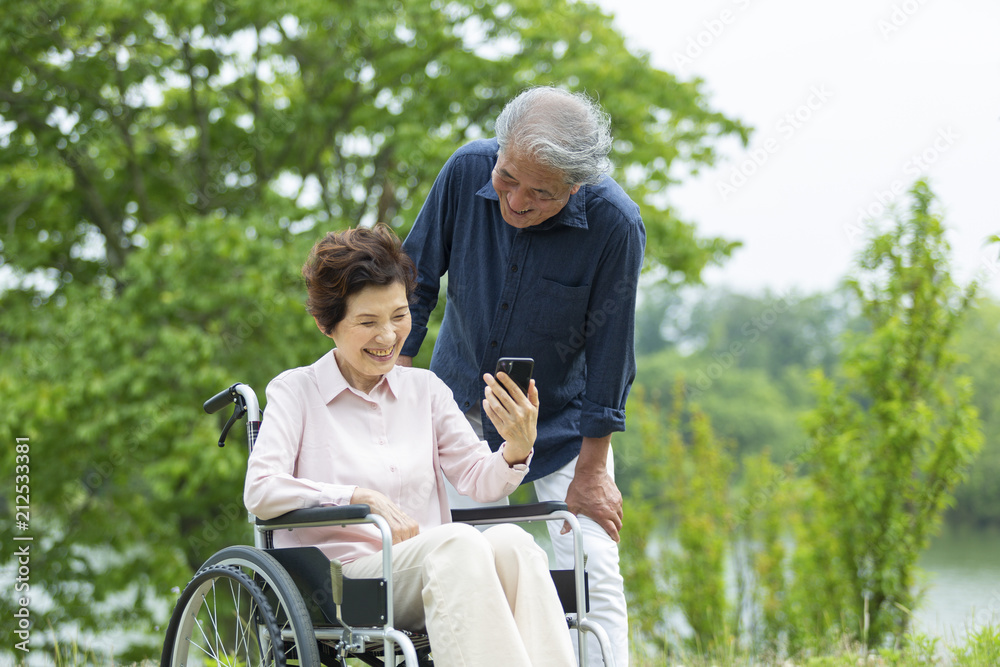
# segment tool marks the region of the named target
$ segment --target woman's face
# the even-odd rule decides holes
[[[404,285],[398,282],[386,286],[370,285],[348,298],[345,317],[337,324],[329,335],[337,345],[336,360],[341,371],[351,386],[366,393],[374,387],[384,374],[391,370],[395,364],[401,348],[411,329],[409,306]]]

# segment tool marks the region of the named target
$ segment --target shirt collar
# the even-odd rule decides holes
[[[323,401],[328,404],[345,391],[351,391],[360,395],[362,393],[350,386],[336,362],[333,349],[313,364],[316,373],[317,383],[320,395]],[[382,391],[383,386],[394,396],[398,396],[399,368],[394,366],[392,370],[383,376],[373,389],[369,396],[373,398]]]
[[[548,230],[558,224],[569,227],[588,229],[585,207],[587,185],[580,187],[576,194],[570,196],[566,205],[556,215],[540,224],[527,229],[538,230]],[[476,195],[499,203],[499,197],[490,180],[476,193]]]

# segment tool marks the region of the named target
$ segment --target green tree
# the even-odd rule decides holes
[[[730,541],[727,527],[730,522],[729,486],[733,469],[731,456],[720,439],[716,438],[705,414],[682,403],[683,392],[678,390],[666,447],[667,459],[672,462],[666,481],[665,496],[669,508],[670,524],[677,542],[677,551],[668,551],[664,562],[669,587],[693,634],[689,644],[702,650],[712,651],[724,646],[735,629],[731,623],[729,602],[725,587],[725,569]]]
[[[636,355],[640,357],[656,353],[666,348],[674,348],[677,342],[672,339],[678,330],[677,320],[681,315],[680,311],[683,306],[683,300],[678,290],[673,286],[661,281],[650,283],[640,284],[638,301],[635,318],[635,341]]]
[[[948,273],[948,248],[941,219],[934,209],[932,191],[920,181],[910,191],[913,203],[908,216],[898,218],[890,231],[875,236],[860,259],[861,276],[849,282],[859,299],[870,331],[848,337],[841,380],[835,381],[818,374],[819,404],[811,418],[810,429],[814,444],[806,481],[811,494],[810,514],[798,538],[801,591],[802,617],[813,621],[812,634],[818,637],[831,628],[875,647],[890,639],[901,641],[907,631],[910,612],[918,601],[915,585],[916,561],[939,526],[941,516],[982,438],[967,378],[954,377],[954,339],[959,322],[968,309],[973,290],[957,287]]]
[[[663,494],[672,463],[663,456],[663,422],[656,403],[648,399],[644,388],[638,386],[629,396],[627,409],[631,434],[638,436],[622,449],[616,443],[616,463],[624,458],[630,459],[633,465],[644,468],[647,474],[632,476],[628,482],[619,482],[625,496],[627,508],[624,514],[621,546],[621,564],[628,604],[631,645],[636,660],[661,658],[667,654],[668,648],[665,613],[669,603],[666,588],[665,574],[660,566],[659,550],[664,522]]]
[[[779,655],[783,635],[787,635],[792,616],[788,596],[791,583],[791,571],[786,542],[789,536],[789,528],[797,523],[796,504],[790,494],[794,486],[788,483],[796,475],[795,460],[780,466],[774,463],[768,449],[741,457],[744,470],[742,487],[738,492],[738,499],[732,527],[735,578],[737,582],[740,636],[757,656]]]
[[[734,293],[728,290],[716,290],[702,295],[691,309],[688,323],[683,332],[684,342],[706,355],[718,357],[720,361],[728,361],[729,356],[742,367],[759,369],[775,380],[780,380],[789,367],[810,370],[818,367],[829,373],[836,365],[839,351],[838,335],[851,326],[851,310],[850,295],[837,292],[807,295],[766,293],[757,296]]]
[[[201,414],[200,401],[237,380],[262,387],[283,368],[311,362],[326,348],[304,311],[297,271],[318,231],[383,220],[406,232],[437,170],[458,144],[487,134],[503,102],[526,85],[553,83],[597,95],[615,120],[617,173],[641,207],[649,232],[648,256],[675,282],[697,281],[704,265],[723,259],[735,245],[722,239],[701,238],[663,202],[677,168],[711,164],[719,137],[747,139],[748,129],[708,107],[699,81],[683,82],[650,66],[647,55],[630,52],[603,12],[583,2],[320,2],[316,0],[123,2],[41,0],[7,4],[0,18],[0,195],[5,203],[0,246],[0,342],[2,346],[0,439],[31,438],[32,530],[37,534],[31,567],[36,629],[138,632],[165,623],[164,603],[200,562],[221,545],[249,540],[240,498],[246,452],[213,446],[221,422]],[[130,661],[156,654],[156,634],[116,643],[116,660]],[[4,469],[13,470],[13,449],[3,449]],[[7,524],[0,537],[11,544]]]
[[[1000,525],[1000,485],[996,484],[1000,476],[1000,348],[996,343],[997,333],[1000,329],[1000,305],[992,297],[980,296],[956,333],[956,348],[960,360],[956,365],[955,373],[970,377],[974,391],[974,399],[981,420],[984,436],[983,446],[968,474],[968,479],[955,490],[955,506],[949,514],[960,520],[983,524]]]
[[[629,440],[616,454],[616,464],[620,457],[646,473],[628,477],[626,518],[630,533],[622,551],[630,602],[641,615],[634,623],[639,648],[653,650],[660,658],[672,650],[713,652],[725,646],[735,627],[724,577],[731,544],[731,517],[729,486],[734,468],[732,456],[723,440],[715,436],[708,418],[694,405],[687,403],[682,379],[678,379],[668,414],[659,408],[659,402],[640,387],[629,400],[629,418],[637,421],[638,439]],[[665,618],[664,602],[681,613],[686,627],[669,626]],[[660,606],[658,611],[651,610],[652,602]]]
[[[442,162],[458,143],[486,134],[504,101],[523,86],[553,82],[596,93],[614,119],[619,175],[641,206],[649,231],[649,255],[680,279],[697,280],[704,265],[727,255],[736,244],[719,239],[700,239],[662,203],[662,190],[675,182],[668,174],[677,160],[692,168],[715,161],[714,138],[727,135],[748,139],[745,126],[707,108],[698,82],[683,82],[650,66],[647,55],[629,52],[607,16],[587,3],[452,3],[441,9],[422,2],[321,2],[303,0],[274,3],[191,2],[163,4],[148,1],[64,3],[44,0],[13,5],[2,16],[4,67],[0,100],[5,148],[0,165],[9,231],[3,242],[4,261],[17,277],[45,278],[58,289],[69,280],[88,283],[103,277],[114,280],[127,255],[142,243],[142,226],[172,213],[180,218],[217,211],[237,218],[250,209],[266,210],[268,224],[355,224],[382,220],[406,228]]]
[[[738,457],[768,448],[776,460],[783,461],[805,446],[806,433],[801,424],[802,416],[816,404],[808,374],[817,367],[831,373],[838,365],[839,333],[854,327],[852,296],[842,292],[808,295],[741,295],[722,289],[692,288],[681,298],[670,285],[646,285],[637,314],[637,349],[655,351],[641,356],[636,383],[649,389],[649,395],[662,397],[668,402],[678,376],[684,375],[688,395],[711,420],[713,429],[722,437],[734,441]]]

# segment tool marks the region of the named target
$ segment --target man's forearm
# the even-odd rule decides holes
[[[576,469],[577,473],[605,473],[607,470],[607,461],[610,448],[611,438],[611,434],[607,434],[609,435],[598,438],[583,437],[580,455],[577,464]]]
[[[623,500],[620,492],[608,472],[607,464],[610,446],[611,435],[598,438],[583,438],[581,452],[575,469],[574,476],[568,487],[566,501],[570,511],[578,515],[587,516],[601,526],[615,542],[619,542],[623,516]],[[564,526],[563,533],[569,528]]]

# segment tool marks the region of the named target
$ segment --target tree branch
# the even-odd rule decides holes
[[[139,218],[144,223],[149,224],[154,218],[145,184],[143,172],[138,162],[134,142],[129,130],[132,126],[132,110],[125,102],[127,84],[124,80],[123,71],[117,67],[116,77],[119,91],[118,96],[123,112],[119,117],[109,113],[114,125],[118,129],[126,148],[127,154],[127,162],[132,179],[132,185],[138,207]]]
[[[182,37],[182,51],[187,68],[187,72],[190,84],[189,91],[189,96],[192,112],[196,120],[199,131],[197,154],[197,161],[198,183],[199,189],[196,207],[202,214],[210,208],[208,194],[205,190],[210,181],[209,166],[211,155],[209,140],[210,133],[207,115],[204,108],[200,105],[196,89],[196,76],[194,72],[194,61],[188,37]]]

